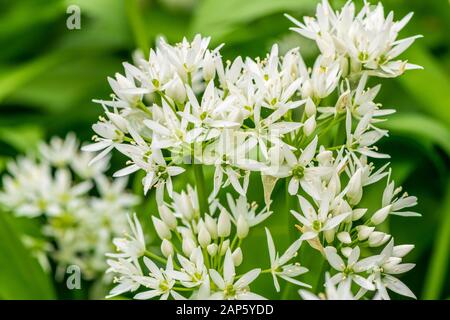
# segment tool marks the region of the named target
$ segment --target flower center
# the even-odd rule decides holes
[[[231,284],[229,285],[227,285],[224,291],[225,296],[235,296],[236,292],[236,291],[233,285]]]
[[[319,232],[322,228],[322,222],[318,221],[320,220],[315,220],[314,222],[313,220],[312,226],[313,230]]]
[[[304,167],[300,165],[296,165],[292,170],[292,174],[295,178],[299,179],[303,178],[304,174]]]

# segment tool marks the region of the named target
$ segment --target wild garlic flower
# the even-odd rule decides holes
[[[300,285],[305,285],[294,278],[306,272],[307,269],[296,264],[286,264],[295,257],[301,243],[297,240],[276,262],[272,261],[271,268],[261,271],[261,268],[255,268],[243,274],[236,273],[236,267],[242,263],[244,256],[240,245],[249,233],[249,229],[261,223],[265,217],[255,213],[256,208],[247,204],[246,199],[241,197],[236,201],[228,197],[228,208],[215,202],[210,204],[210,213],[199,213],[196,208],[198,201],[196,191],[188,186],[188,192],[174,193],[174,202],[165,204],[159,207],[159,217],[152,216],[153,225],[160,240],[160,250],[154,250],[152,244],[146,244],[142,235],[142,227],[137,219],[129,220],[132,235],[114,240],[118,252],[108,254],[109,273],[113,273],[118,284],[111,292],[110,296],[133,292],[141,288],[145,291],[134,294],[134,298],[139,299],[159,297],[164,299],[170,296],[175,299],[263,299],[260,295],[250,290],[250,285],[260,274],[273,273],[286,280]],[[142,270],[140,260],[146,268]]]
[[[91,279],[103,274],[107,267],[104,258],[105,253],[111,250],[111,241],[123,231],[126,226],[126,218],[125,213],[139,202],[138,196],[126,192],[127,179],[119,179],[112,181],[105,176],[105,171],[108,167],[107,158],[93,166],[88,166],[88,162],[94,157],[90,154],[83,154],[78,151],[79,143],[73,134],[69,133],[65,139],[53,137],[48,145],[42,141],[39,145],[39,153],[33,156],[22,157],[8,163],[8,174],[3,177],[3,187],[0,191],[0,204],[15,215],[31,218],[44,217],[45,221],[41,230],[46,244],[38,246],[34,245],[40,240],[27,236],[27,243],[41,251],[34,253],[42,258],[46,256],[56,262],[57,266],[56,272],[58,277],[63,276],[67,265],[75,264],[79,266],[84,278]]]
[[[325,293],[320,293],[317,295],[307,290],[301,289],[299,291],[300,296],[305,300],[356,300],[351,290],[351,279],[347,279],[339,284],[337,287],[331,280],[329,273],[328,272],[325,276],[326,281],[324,287],[325,285]]]
[[[115,241],[119,254],[110,256],[110,272],[117,274],[118,289],[113,289],[112,295],[135,291],[144,286],[152,290],[143,297],[201,298],[238,298],[247,293],[250,282],[259,274],[272,273],[275,287],[279,291],[278,278],[297,283],[295,277],[304,271],[287,264],[301,240],[309,243],[326,262],[329,274],[329,296],[352,298],[389,298],[380,285],[411,295],[390,274],[376,269],[380,254],[376,249],[394,240],[394,235],[384,232],[381,226],[390,215],[419,216],[408,209],[417,204],[417,199],[403,192],[391,181],[388,162],[378,168],[370,160],[389,158],[377,144],[390,133],[378,125],[396,110],[385,109],[376,99],[382,85],[367,87],[369,78],[400,76],[406,70],[420,68],[398,58],[419,36],[398,40],[398,34],[410,19],[411,14],[396,22],[392,12],[385,16],[382,4],[372,7],[367,1],[358,14],[351,0],[338,12],[324,0],[317,7],[315,18],[308,17],[302,22],[289,18],[298,26],[292,30],[316,41],[321,53],[310,67],[305,64],[299,48],[292,48],[283,55],[276,44],[263,58],[237,57],[232,61],[223,61],[220,51],[222,47],[210,48],[210,39],[197,34],[191,42],[185,38],[174,46],[160,38],[148,58],[138,57],[134,64],[124,63],[124,75],[117,74],[109,80],[113,93],[112,100],[96,100],[106,112],[94,126],[94,143],[83,150],[101,152],[90,162],[95,164],[115,149],[127,157],[126,166],[114,174],[116,178],[144,170],[143,191],[147,193],[155,189],[159,214],[151,217],[159,240],[160,253],[143,245],[134,220],[133,235]],[[271,267],[244,277],[230,272],[232,259],[235,268],[245,258],[239,243],[251,233],[252,229],[271,215],[272,194],[278,183],[286,187],[288,209],[298,221],[299,239],[279,258],[268,231],[268,239]],[[257,213],[256,205],[247,202],[250,178],[260,175],[266,207]],[[381,206],[375,209],[363,207],[367,187],[379,183],[387,176],[389,181],[380,199]],[[197,187],[178,192],[174,190],[173,177],[182,177],[193,171]],[[144,256],[163,268],[141,278]],[[219,201],[222,189],[229,186],[235,193],[227,196],[227,205]],[[210,167],[213,178],[204,180],[203,167]],[[75,199],[83,189],[75,188],[70,194]],[[174,266],[166,267],[170,260]],[[225,257],[228,265],[224,271]]]
[[[302,242],[301,238],[297,240],[280,256],[276,251],[272,236],[269,230],[266,228],[266,233],[268,245],[269,255],[271,264],[270,271],[273,277],[274,285],[277,292],[280,292],[280,286],[277,277],[279,277],[298,286],[311,287],[310,285],[306,284],[295,279],[294,278],[309,271],[307,268],[303,267],[297,262],[293,264],[292,263],[288,264],[289,261],[296,257]]]
[[[314,40],[322,54],[327,57],[343,59],[349,74],[366,70],[372,75],[383,77],[395,77],[400,75],[406,70],[416,69],[420,67],[401,60],[394,60],[419,38],[423,36],[418,35],[398,40],[398,34],[410,20],[413,14],[409,14],[399,21],[394,21],[394,13],[390,12],[385,18],[383,5],[380,1],[376,6],[372,6],[369,2],[365,2],[361,11],[357,14],[353,1],[348,1],[340,11],[334,11],[327,0],[323,0],[317,7],[316,17],[305,17],[303,23],[289,16],[288,17],[296,26],[292,30],[307,38]]]

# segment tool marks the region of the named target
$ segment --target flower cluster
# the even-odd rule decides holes
[[[264,271],[255,269],[240,277],[233,273],[243,257],[238,243],[228,240],[230,233],[216,234],[222,228],[228,229],[230,219],[236,226],[236,240],[247,234],[250,225],[249,216],[261,222],[247,204],[247,192],[251,172],[260,173],[267,207],[271,204],[271,193],[278,182],[283,180],[289,195],[300,203],[292,205],[292,214],[298,221],[299,237],[280,258],[276,252],[269,230],[267,236],[271,266],[268,270],[273,275],[275,288],[279,291],[278,277],[303,286],[295,277],[307,271],[297,264],[286,265],[296,254],[303,240],[319,251],[330,267],[327,289],[354,298],[389,298],[386,288],[403,295],[413,297],[412,293],[395,275],[409,270],[414,266],[401,260],[414,247],[410,245],[394,246],[393,236],[379,228],[389,215],[419,216],[409,210],[418,200],[395,187],[387,164],[377,169],[370,159],[389,159],[375,144],[389,133],[378,125],[395,110],[382,108],[375,100],[381,86],[367,87],[368,77],[394,77],[418,67],[396,59],[418,36],[397,41],[398,33],[411,17],[411,13],[399,22],[393,22],[393,12],[385,17],[381,3],[373,9],[367,2],[357,15],[353,2],[348,2],[340,12],[334,12],[326,0],[317,6],[316,18],[305,18],[304,24],[290,18],[297,26],[294,31],[316,41],[321,53],[310,68],[306,65],[297,47],[281,55],[276,44],[263,59],[238,57],[232,61],[223,61],[219,48],[209,49],[210,39],[196,35],[192,42],[185,39],[174,46],[161,39],[147,59],[138,58],[135,65],[124,63],[125,74],[108,79],[113,91],[112,100],[95,100],[103,106],[105,113],[93,127],[95,143],[84,147],[85,151],[102,151],[92,160],[93,164],[116,149],[128,158],[127,166],[114,174],[119,177],[141,170],[146,173],[142,181],[144,193],[155,187],[160,218],[152,217],[156,231],[162,240],[161,249],[164,258],[146,250],[137,221],[133,219],[134,238],[116,240],[119,253],[110,262],[111,270],[118,274],[119,285],[111,292],[112,296],[147,286],[151,291],[136,294],[136,298],[162,297],[187,298],[179,292],[193,291],[189,297],[249,298],[248,284]],[[364,188],[387,179],[387,183],[378,209],[364,207]],[[178,194],[173,190],[172,177],[183,174],[187,169],[195,172],[197,189]],[[217,201],[220,190],[230,185],[238,195],[235,206],[229,199],[229,215]],[[214,168],[213,182],[207,195],[202,170],[206,165]],[[150,276],[144,275],[138,260],[141,256]],[[239,205],[240,215],[232,214]],[[379,254],[374,248],[385,246]],[[161,270],[155,263],[166,264]],[[213,215],[218,207],[221,214]]]
[[[129,219],[131,234],[114,240],[118,252],[108,254],[110,267],[107,271],[114,273],[117,286],[111,290],[110,297],[127,292],[134,292],[140,288],[145,288],[133,296],[137,299],[148,299],[156,297],[166,299],[170,296],[175,299],[262,299],[263,297],[250,291],[249,284],[261,274],[272,274],[275,282],[276,290],[280,290],[277,277],[301,286],[308,286],[294,278],[308,271],[297,263],[287,263],[295,257],[302,240],[296,240],[280,258],[276,252],[270,232],[266,229],[269,242],[271,265],[266,269],[255,268],[243,274],[237,274],[236,269],[242,262],[244,257],[241,247],[242,241],[248,236],[250,229],[264,221],[272,213],[266,208],[258,212],[256,204],[248,204],[246,199],[241,196],[235,200],[228,193],[227,208],[216,202],[210,204],[210,214],[200,215],[197,192],[188,185],[187,190],[180,193],[174,192],[172,204],[164,204],[159,207],[159,217],[152,216],[153,225],[161,242],[158,253],[153,252],[145,241],[141,225],[135,216]],[[165,269],[158,267],[156,263],[165,265]]]
[[[54,136],[48,144],[41,142],[37,156],[21,157],[7,165],[9,173],[3,179],[3,188],[0,192],[0,204],[18,216],[31,218],[44,217],[45,221],[42,228],[42,237],[25,236],[24,243],[29,246],[47,271],[50,267],[47,256],[51,257],[57,264],[56,275],[63,276],[67,265],[75,264],[79,266],[85,279],[90,279],[102,274],[107,268],[103,255],[112,249],[111,241],[125,230],[127,225],[126,213],[139,202],[139,197],[125,191],[127,179],[118,179],[112,182],[104,175],[108,167],[108,160],[97,162],[95,166],[88,165],[92,158],[90,154],[78,152],[79,144],[74,134],[68,134],[65,140]]]
[[[372,6],[369,2],[365,2],[361,11],[357,13],[353,2],[348,1],[340,11],[336,12],[332,9],[327,0],[323,0],[317,7],[316,17],[305,17],[303,24],[290,16],[286,16],[296,25],[292,30],[307,38],[315,41],[322,55],[339,61],[344,74],[366,72],[371,75],[382,77],[395,77],[403,74],[405,70],[417,69],[422,67],[400,60],[394,60],[419,38],[423,36],[418,35],[398,40],[398,34],[411,19],[413,12],[407,15],[399,21],[394,21],[394,14],[391,10],[385,18],[384,9],[380,1],[377,6]]]

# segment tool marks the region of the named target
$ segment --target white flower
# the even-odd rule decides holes
[[[355,6],[352,1],[348,1],[340,12],[334,12],[327,0],[323,0],[317,7],[316,18],[306,17],[302,23],[289,16],[287,17],[298,27],[290,29],[309,39],[315,40],[322,54],[328,57],[341,56],[345,58],[350,58],[351,71],[356,72],[363,68],[370,71],[374,75],[382,77],[392,77],[400,75],[406,70],[420,68],[401,60],[393,60],[408,48],[421,35],[397,40],[398,34],[413,16],[411,12],[400,21],[394,22],[393,12],[390,12],[385,18],[383,5],[380,3],[373,9],[367,1],[359,13],[355,15]]]
[[[375,288],[374,284],[369,280],[358,274],[362,273],[370,269],[375,263],[377,257],[372,256],[361,260],[359,260],[360,256],[360,248],[357,246],[353,248],[348,257],[347,264],[337,253],[336,248],[328,246],[324,249],[326,258],[329,263],[333,268],[339,272],[330,279],[332,283],[336,284],[346,280],[348,278],[364,289],[373,291]]]
[[[291,195],[297,195],[300,184],[303,190],[315,198],[318,198],[316,190],[314,186],[318,181],[319,177],[328,173],[328,168],[315,167],[311,163],[315,155],[318,140],[317,135],[302,152],[298,159],[295,155],[288,147],[283,148],[284,157],[286,160],[286,167],[283,171],[288,170],[287,175],[291,177],[288,187],[288,190]]]
[[[186,299],[176,292],[173,288],[175,281],[171,275],[173,271],[173,264],[171,256],[168,258],[165,270],[159,269],[155,263],[148,258],[144,256],[144,263],[149,271],[149,276],[138,277],[137,280],[140,284],[150,289],[146,291],[139,293],[134,296],[135,299],[144,300],[150,299],[155,297],[160,296],[160,300],[167,300],[170,294],[175,300],[181,300]]]
[[[168,44],[161,38],[159,45],[162,54],[173,66],[180,77],[185,83],[189,83],[189,80],[193,75],[203,64],[203,60],[209,44],[210,42],[210,38],[203,38],[198,33],[194,38],[192,42],[190,42],[185,38],[176,46],[172,46]]]
[[[105,298],[109,298],[120,295],[126,292],[134,292],[140,287],[140,283],[136,279],[142,275],[142,271],[139,265],[136,261],[130,261],[123,259],[119,258],[118,260],[112,260],[110,259],[106,261],[110,267],[106,272],[109,273],[116,273],[120,274],[120,277],[116,277],[114,281],[119,284],[111,290],[109,295]]]
[[[105,114],[109,117],[109,121],[108,121],[102,117],[101,121],[93,125],[93,130],[101,137],[94,137],[96,142],[92,144],[83,146],[82,150],[89,152],[95,152],[103,150],[89,162],[92,164],[99,160],[103,158],[116,147],[123,142],[123,140],[127,131],[127,120],[121,116],[115,113],[107,112],[106,110]]]
[[[249,180],[249,172],[245,173],[243,169],[249,169],[247,155],[250,150],[252,150],[256,143],[254,143],[242,136],[236,136],[232,130],[225,130],[214,144],[208,145],[204,152],[202,162],[205,164],[215,164],[214,183],[214,187],[213,192],[210,197],[215,197],[219,191],[220,187],[225,187],[230,184],[231,184],[238,193],[245,196]],[[226,174],[228,179],[223,184],[223,177],[224,173]],[[244,178],[243,185],[238,181],[242,177]]]
[[[68,133],[65,139],[61,139],[60,137],[52,137],[49,143],[40,143],[38,147],[41,154],[44,159],[53,165],[57,167],[64,166],[72,162],[78,150],[78,142],[74,133]]]
[[[369,157],[378,158],[389,158],[389,155],[384,154],[376,152],[376,147],[371,146],[383,137],[387,135],[387,131],[376,128],[371,129],[370,123],[373,115],[371,113],[367,113],[358,123],[353,133],[352,132],[352,117],[350,112],[348,109],[346,116],[346,134],[347,138],[346,145],[347,149],[351,151],[358,152]]]
[[[136,214],[133,214],[133,221],[128,214],[127,217],[128,223],[132,234],[130,235],[126,233],[124,238],[114,238],[113,242],[119,252],[120,253],[110,253],[106,255],[109,257],[124,259],[131,259],[129,260],[134,261],[138,258],[144,255],[146,248],[145,239],[141,224],[137,218]]]
[[[298,196],[299,201],[302,213],[301,214],[293,210],[290,211],[294,216],[302,225],[304,231],[300,239],[303,240],[307,240],[312,239],[318,236],[320,232],[331,230],[337,226],[349,216],[350,212],[340,214],[336,216],[329,215],[329,200],[325,197],[320,201],[318,214],[309,201],[302,196]]]
[[[352,293],[351,288],[351,284],[352,282],[350,278],[347,279],[339,283],[337,287],[331,280],[329,273],[326,273],[325,278],[326,278],[325,287],[325,294],[323,295],[319,294],[318,296],[306,290],[299,290],[299,293],[304,300],[319,300],[323,299],[330,300],[356,300]]]
[[[227,194],[227,200],[228,206],[232,215],[232,219],[236,226],[240,217],[244,218],[249,227],[255,226],[262,222],[270,216],[273,213],[266,207],[257,213],[258,207],[256,203],[249,204],[246,197],[241,196],[240,195],[238,199],[234,200],[231,194]]]
[[[204,263],[203,255],[200,247],[197,247],[191,255],[191,260],[187,259],[183,256],[179,254],[177,256],[179,262],[181,266],[181,271],[172,271],[172,275],[174,279],[179,280],[184,287],[191,288],[200,286],[206,281],[209,276],[206,267]]]
[[[244,274],[238,279],[236,279],[235,268],[232,256],[230,249],[228,249],[225,255],[223,270],[223,277],[214,269],[209,269],[210,277],[219,290],[211,295],[210,299],[231,300],[257,300],[264,299],[263,297],[257,294],[250,292],[249,288],[249,284],[255,280],[259,275],[262,269],[254,269]]]
[[[393,180],[392,182],[388,183],[383,193],[382,204],[383,207],[389,207],[389,214],[392,214],[400,216],[410,217],[414,217],[421,216],[421,214],[415,212],[407,211],[400,211],[401,209],[412,207],[417,205],[417,198],[413,196],[409,196],[407,193],[403,193],[401,196],[397,197],[398,194],[402,191],[402,187],[396,188]]]
[[[280,286],[277,277],[279,277],[287,281],[297,285],[306,287],[310,287],[310,286],[293,278],[305,273],[309,270],[305,267],[301,267],[299,263],[289,264],[287,263],[292,259],[297,256],[297,253],[301,245],[302,241],[299,239],[292,243],[288,249],[279,258],[279,254],[276,251],[274,243],[271,235],[269,230],[265,228],[266,232],[269,254],[271,266],[270,267],[273,278],[274,284],[277,292],[280,292]]]
[[[168,165],[165,160],[160,149],[153,149],[151,155],[146,162],[138,159],[134,159],[135,165],[145,170],[146,174],[142,181],[144,189],[144,194],[146,194],[151,187],[155,186],[157,190],[158,202],[161,203],[163,198],[162,196],[165,185],[170,197],[173,193],[173,187],[171,177],[181,174],[186,170],[181,167],[177,166]],[[125,174],[129,174],[130,170],[135,170],[134,166],[132,169],[127,168],[115,173],[116,178]]]
[[[396,255],[400,248],[394,246],[394,240],[392,239],[386,246],[374,262],[374,264],[370,270],[372,273],[369,277],[375,284],[377,292],[381,299],[385,300],[389,300],[390,298],[386,288],[391,290],[398,294],[416,299],[416,297],[412,291],[401,281],[392,275],[402,274],[409,271],[415,267],[415,264],[409,263],[402,263],[402,258]],[[358,295],[364,294],[362,290]],[[404,255],[406,255],[408,251],[405,252]]]
[[[186,142],[201,142],[210,140],[218,137],[221,133],[221,128],[228,128],[239,127],[240,123],[229,120],[228,114],[235,109],[233,106],[234,99],[231,95],[224,99],[222,99],[219,95],[213,81],[210,81],[205,90],[200,105],[198,102],[193,91],[190,87],[186,87],[189,103],[186,108],[192,107],[190,112],[184,112],[181,114],[184,119],[194,124],[194,128],[187,132],[186,137]]]

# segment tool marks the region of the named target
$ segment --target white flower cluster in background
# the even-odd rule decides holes
[[[161,255],[147,249],[137,219],[131,220],[134,237],[114,240],[119,252],[108,261],[119,285],[112,290],[111,296],[145,287],[150,289],[136,294],[135,298],[257,298],[249,291],[248,284],[266,270],[273,275],[275,290],[280,291],[279,278],[303,286],[297,277],[307,270],[291,260],[296,254],[302,241],[306,241],[327,261],[328,269],[325,298],[389,298],[388,290],[409,297],[415,296],[396,276],[415,266],[402,260],[414,245],[394,245],[394,237],[379,226],[390,216],[419,216],[408,209],[418,202],[394,184],[387,164],[379,168],[369,160],[390,158],[375,145],[389,133],[378,125],[395,110],[384,109],[375,100],[381,86],[367,87],[369,77],[395,77],[418,66],[396,59],[418,36],[397,41],[398,33],[411,18],[411,14],[395,23],[392,12],[385,17],[381,3],[374,7],[366,3],[358,14],[352,2],[348,2],[341,11],[333,11],[326,0],[317,6],[316,18],[304,18],[304,24],[290,18],[297,26],[293,30],[308,38],[315,40],[321,52],[311,67],[307,67],[297,47],[280,56],[277,44],[263,59],[238,57],[232,61],[223,61],[219,48],[209,49],[210,39],[197,35],[191,43],[186,39],[174,46],[161,39],[146,59],[138,58],[135,66],[124,62],[125,74],[108,79],[113,91],[112,100],[95,100],[103,106],[105,113],[93,127],[95,142],[83,150],[100,152],[90,163],[96,163],[115,149],[128,157],[127,166],[114,174],[118,178],[140,170],[146,173],[142,181],[144,193],[156,188],[159,217],[151,217],[161,240]],[[281,257],[275,250],[270,230],[267,235],[271,268],[255,268],[244,275],[235,275],[235,269],[244,257],[238,240],[245,237],[252,224],[248,217],[262,222],[246,200],[251,172],[259,172],[264,189],[267,214],[275,184],[282,181],[292,199],[292,214],[298,221],[299,237]],[[365,188],[376,183],[387,183],[377,209],[362,206]],[[196,190],[190,188],[180,194],[173,190],[172,177],[181,175],[187,170],[194,170],[196,178]],[[221,189],[229,185],[235,190],[240,213],[236,215],[231,195],[226,212],[217,199]],[[203,166],[214,167],[213,180],[209,185],[203,178]],[[301,290],[302,297],[317,297],[318,292],[308,294]],[[237,229],[230,239],[230,220]],[[145,268],[138,262],[142,258]]]
[[[47,271],[50,267],[48,256],[57,263],[56,275],[60,277],[65,273],[65,266],[74,264],[80,267],[83,277],[90,279],[100,276],[107,268],[104,257],[105,253],[111,250],[113,238],[120,235],[127,227],[126,213],[139,202],[139,197],[126,192],[127,179],[118,179],[112,182],[104,175],[109,166],[107,158],[92,166],[88,165],[92,158],[91,154],[79,152],[79,143],[73,134],[68,134],[66,138],[53,137],[48,144],[42,142],[39,146],[39,153],[35,156],[21,157],[7,164],[8,174],[3,179],[3,188],[0,192],[0,204],[17,216],[32,218],[45,218],[42,229],[42,237],[25,236],[24,242],[30,248]]]

